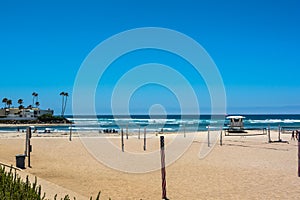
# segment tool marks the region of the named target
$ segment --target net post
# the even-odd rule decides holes
[[[208,126],[207,139],[208,147],[210,147],[210,126]]]
[[[146,127],[144,127],[144,143],[143,148],[145,152],[146,150]]]
[[[166,176],[165,163],[165,159],[164,142],[164,136],[160,136],[160,141],[161,157],[161,170],[162,186],[162,199],[164,200],[168,200],[166,193]]]
[[[300,138],[298,135],[298,177],[300,177]]]
[[[72,141],[72,125],[71,123],[69,136],[69,141]]]
[[[280,143],[281,139],[281,127],[282,126],[278,125],[278,140]]]
[[[221,125],[220,134],[220,146],[222,146],[223,145],[222,140],[223,139],[222,136],[222,127]]]
[[[140,124],[139,126],[138,139],[140,139]]]
[[[28,163],[28,167],[31,168],[31,161],[30,157],[31,159],[30,153],[31,155],[32,147],[30,142],[31,136],[32,138],[31,127],[27,127],[26,134],[28,139],[27,142],[27,149]]]
[[[122,152],[124,152],[124,138],[123,127],[121,130],[121,144]]]
[[[128,141],[128,125],[126,125],[126,138]]]
[[[271,143],[270,128],[270,125],[268,125],[268,131],[267,129],[268,133],[268,143]]]

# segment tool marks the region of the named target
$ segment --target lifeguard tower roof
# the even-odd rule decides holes
[[[244,119],[246,117],[242,116],[229,116],[225,118],[229,119]]]

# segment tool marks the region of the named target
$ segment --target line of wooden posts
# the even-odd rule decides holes
[[[279,124],[278,129],[278,141],[272,141],[271,139],[270,128],[270,124],[267,129],[268,141],[269,143],[274,142],[286,142],[281,140],[281,128]],[[300,177],[300,135],[298,138],[298,177]],[[207,144],[209,148],[210,146],[210,126],[208,126],[207,129]],[[220,140],[219,138],[220,146],[224,145],[223,144],[223,129],[221,126],[220,131]],[[124,138],[123,129],[121,129],[121,140],[122,150],[124,153]],[[146,151],[146,126],[144,129],[144,141],[143,150]],[[128,125],[126,128],[126,139],[128,139]],[[185,125],[183,129],[184,131],[184,137],[186,137]],[[140,138],[140,129],[139,127],[138,138],[139,140]],[[162,147],[161,145],[161,149],[162,151]],[[161,137],[163,137],[162,135]],[[162,141],[161,142],[162,144]]]
[[[162,199],[164,200],[168,200],[166,193],[166,177],[165,160],[165,150],[164,136],[160,136],[160,143],[161,161],[161,169],[162,193]],[[122,128],[121,130],[121,144],[122,152],[124,152],[124,132]],[[146,151],[146,127],[144,127],[144,141],[143,150]],[[126,126],[126,139],[128,139],[128,126]],[[139,140],[140,138],[140,129],[139,127],[138,138]]]
[[[165,158],[164,136],[160,136],[160,142],[161,162],[161,168],[162,188],[162,199],[168,199],[166,193],[166,179]],[[28,127],[26,131],[25,154],[28,158],[28,167],[31,167],[30,160],[30,154],[32,151],[32,146],[30,140],[32,136],[31,131],[31,127]],[[298,177],[300,177],[300,136],[298,136]],[[122,152],[124,152],[124,132],[122,128],[121,130],[121,144]],[[146,127],[144,127],[144,141],[143,150],[146,151],[146,139],[147,141],[146,132]],[[209,148],[210,146],[210,126],[208,126],[207,138],[207,142]],[[270,127],[269,125],[267,130],[268,138],[268,143],[272,142],[271,140],[270,131]],[[278,142],[282,142],[280,135],[281,133],[281,128],[279,125],[278,132]],[[222,139],[223,139],[222,132],[222,128],[221,126],[220,133],[220,146],[224,145],[223,144]],[[70,127],[70,132],[69,139],[71,142],[72,138],[72,127]],[[128,139],[128,126],[126,126],[126,139]],[[140,138],[140,129],[139,127],[138,138],[139,140]],[[185,128],[184,126],[184,137],[186,137]]]
[[[299,134],[297,138],[298,142],[298,177],[300,177],[300,136]],[[274,141],[276,142],[285,142],[287,141],[282,141],[281,136],[282,127],[279,124],[278,129],[278,141]],[[270,131],[270,124],[268,127],[267,133],[268,131],[268,141],[269,143],[274,142],[271,140]]]
[[[207,126],[207,144],[209,148],[211,146],[210,137],[210,126]],[[223,138],[222,135],[223,129],[221,126],[220,131],[220,140],[219,138],[220,146],[224,145],[223,144],[223,140],[222,142]]]
[[[210,135],[210,126],[207,126],[207,144],[209,148],[211,146]],[[124,140],[124,132],[122,127],[121,132],[121,148],[124,153],[124,145],[125,147]],[[220,140],[219,138],[220,146],[224,145],[223,144],[223,129],[221,126],[220,131]],[[146,139],[147,141],[146,134],[146,126],[144,129],[144,141],[143,150],[146,151]],[[129,136],[128,131],[128,126],[126,126],[126,138],[127,140]],[[183,134],[185,138],[186,136],[186,131],[184,126],[183,128]],[[139,127],[138,135],[138,139],[140,139],[140,129]],[[268,138],[270,138],[270,133],[270,129],[268,129]],[[280,135],[279,138],[280,140]],[[271,141],[270,139],[268,140]],[[163,132],[163,129],[162,130]]]
[[[124,151],[124,146],[125,148],[124,139],[124,132],[122,127],[121,132],[121,148],[123,153]],[[143,150],[146,151],[146,139],[147,141],[146,134],[146,127],[144,127],[144,139],[143,137],[144,141],[143,139],[144,143],[143,146]],[[129,137],[128,129],[128,126],[126,126],[126,137],[127,141]],[[139,140],[140,138],[140,129],[139,127],[138,138]]]

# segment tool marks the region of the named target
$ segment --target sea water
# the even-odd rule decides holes
[[[144,128],[151,132],[159,132],[163,131],[168,132],[187,131],[204,131],[208,129],[215,129],[226,128],[226,125],[229,123],[225,116],[221,116],[199,115],[201,116],[187,115],[183,116],[179,115],[157,116],[140,115],[122,116],[99,115],[97,116],[66,116],[69,120],[73,122],[72,129],[74,131],[81,131],[114,132],[112,131],[119,132],[122,128],[125,132],[127,128],[131,132],[143,131]],[[270,127],[272,129],[278,129],[279,126],[286,130],[291,130],[300,129],[300,115],[244,115],[244,128],[248,130],[257,130]],[[52,125],[47,127],[53,131],[62,132],[69,131],[70,127],[69,125],[63,126],[56,126]],[[0,132],[16,131],[17,127],[4,127],[0,128]],[[46,128],[44,126],[35,126],[40,133]],[[25,130],[28,125],[19,127],[20,130]]]

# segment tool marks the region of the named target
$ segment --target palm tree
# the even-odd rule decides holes
[[[4,108],[6,108],[8,99],[7,98],[3,98],[2,101],[3,104],[4,102]]]
[[[36,98],[36,102],[38,102],[38,94],[37,92],[35,96]]]
[[[18,104],[23,104],[23,99],[18,99]]]
[[[35,104],[37,108],[41,105],[40,104],[37,100],[35,103]]]
[[[64,100],[65,92],[61,92],[60,95],[61,97],[62,95],[62,107],[61,116],[63,117],[64,104]]]
[[[12,104],[12,100],[10,99],[8,99],[6,103],[8,107],[9,109]]]
[[[33,98],[33,102],[32,105],[35,105],[35,102],[39,101],[38,100],[38,93],[34,92],[32,94]]]
[[[33,96],[32,105],[34,105],[34,103],[36,92],[33,92],[32,95]]]
[[[67,99],[69,95],[67,94],[69,93],[65,92],[65,100],[64,104],[63,115],[64,115],[67,103]]]
[[[62,96],[62,107],[61,116],[63,117],[65,112],[67,101],[67,97],[69,96],[67,92],[62,92],[61,91],[60,96]]]
[[[23,104],[23,100],[22,99],[18,99],[18,104],[20,104],[19,108],[20,110],[24,108],[25,107],[21,104]]]

